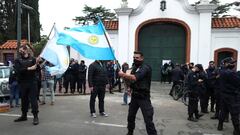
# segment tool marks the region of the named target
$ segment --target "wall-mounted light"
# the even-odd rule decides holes
[[[160,10],[164,11],[166,8],[166,0],[162,0],[160,3]]]

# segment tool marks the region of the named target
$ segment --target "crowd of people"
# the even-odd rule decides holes
[[[124,85],[123,100],[123,105],[129,105],[128,120],[128,135],[132,135],[135,127],[135,120],[138,109],[141,108],[148,134],[155,135],[157,134],[153,121],[153,108],[150,99],[151,73],[152,71],[149,65],[144,64],[144,58],[142,52],[134,52],[134,61],[131,68],[126,62],[122,66],[116,61],[107,61],[97,60],[90,64],[88,69],[83,60],[79,64],[77,60],[71,59],[69,67],[63,75],[57,75],[53,76],[48,72],[47,68],[53,65],[47,61],[40,58],[35,58],[30,55],[29,54],[26,46],[21,46],[19,50],[21,56],[15,61],[14,66],[9,79],[10,89],[11,89],[10,104],[13,108],[13,96],[16,100],[15,107],[20,105],[18,100],[20,91],[22,114],[15,122],[26,121],[29,105],[31,105],[32,111],[34,117],[33,122],[35,126],[39,123],[38,116],[38,100],[42,106],[46,103],[46,94],[49,90],[50,92],[51,105],[54,105],[55,99],[55,92],[57,87],[59,92],[63,92],[62,88],[66,88],[64,93],[67,93],[70,85],[70,93],[73,94],[77,92],[80,94],[86,94],[86,78],[88,78],[88,84],[90,92],[90,100],[89,105],[91,117],[96,118],[95,102],[97,95],[99,100],[99,113],[101,116],[108,117],[108,115],[105,111],[104,106],[104,102],[106,87],[112,95],[113,93],[113,88],[118,85],[118,91],[121,92],[121,84],[122,80]],[[189,90],[188,121],[197,122],[204,113],[215,112],[215,115],[210,119],[218,119],[218,130],[223,130],[223,122],[228,120],[228,113],[230,113],[234,129],[234,135],[239,135],[240,93],[240,78],[238,73],[234,70],[236,61],[231,58],[227,58],[222,61],[221,67],[217,67],[213,61],[209,61],[209,66],[205,71],[201,64],[194,65],[194,63],[184,64],[181,65],[176,63],[175,65],[171,62],[163,65],[161,71],[162,82],[168,81],[169,83],[173,82],[173,86],[185,82]],[[40,92],[42,89],[42,99],[39,98]],[[128,96],[131,95],[131,100],[129,104],[128,100]],[[198,110],[198,105],[200,101],[200,113]],[[169,94],[172,95],[172,89]]]
[[[228,118],[229,112],[231,116],[234,129],[234,135],[240,135],[239,127],[240,128],[239,118],[240,112],[240,76],[236,71],[236,60],[230,57],[223,59],[220,67],[217,67],[214,62],[215,61],[210,61],[207,69],[205,71],[201,64],[194,65],[194,63],[179,65],[177,63],[171,72],[171,79],[173,82],[173,86],[169,94],[172,96],[172,92],[175,85],[182,83],[186,83],[185,84],[190,92],[189,91],[188,120],[190,121],[197,122],[205,113],[209,113],[209,111],[216,113],[210,119],[218,119],[218,125],[217,129],[221,131],[223,128],[223,123],[229,120],[229,116]],[[201,112],[199,112],[198,107],[200,101],[200,108]]]

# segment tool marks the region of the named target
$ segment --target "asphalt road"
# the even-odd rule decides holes
[[[110,95],[107,91],[105,99],[105,109],[109,116],[110,117],[102,117],[97,114],[97,118],[91,118],[89,111],[89,95],[67,96],[57,96],[56,99],[55,105],[51,106],[49,101],[44,105],[40,106],[40,111],[39,116],[40,120],[40,124],[36,126],[32,125],[32,116],[30,112],[29,115],[28,121],[17,123],[12,122],[20,113],[20,108],[13,108],[9,113],[0,113],[0,135],[50,135],[125,135],[127,131],[126,127],[127,121],[128,106],[121,105],[122,101],[122,93],[116,92]],[[154,122],[158,132],[158,135],[231,135],[233,129],[231,123],[224,123],[224,131],[220,132],[216,130],[217,125],[217,121],[209,119],[214,113],[205,114],[198,122],[191,122],[187,120],[187,107],[179,101],[174,101],[168,94],[171,85],[166,84],[152,83],[152,103],[154,107]],[[145,125],[140,109],[136,119],[136,124],[135,135],[146,135]],[[98,102],[96,102],[96,111],[98,111]]]

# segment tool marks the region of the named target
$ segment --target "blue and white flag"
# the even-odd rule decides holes
[[[54,29],[55,33],[53,37],[47,43],[45,47],[40,55],[40,57],[41,57],[48,61],[54,65],[53,67],[48,67],[47,69],[50,73],[52,75],[56,75],[63,74],[67,69],[69,65],[69,54],[67,49],[66,46],[60,46],[56,44],[58,37],[58,32],[55,27]]]
[[[105,35],[105,30],[103,25],[100,20],[100,22],[95,25],[91,25],[79,27],[72,28],[64,31],[64,32],[59,33],[59,37],[56,44],[68,46],[66,45],[68,45],[73,48],[83,56],[90,59],[99,60],[114,60],[115,58],[113,51],[108,42]]]

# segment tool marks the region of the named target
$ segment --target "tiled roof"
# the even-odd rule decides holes
[[[240,18],[234,17],[225,17],[223,18],[213,18],[212,21],[212,28],[240,28]],[[109,30],[118,30],[118,21],[105,21],[103,22],[106,29]]]
[[[118,30],[118,21],[104,21],[103,23],[107,31],[108,30]]]
[[[212,28],[240,28],[240,18],[234,17],[226,17],[224,18],[213,18],[212,21]]]
[[[17,49],[17,40],[9,40],[2,45],[0,45],[0,50],[13,50]],[[26,45],[28,43],[27,40],[21,40],[21,45]]]

